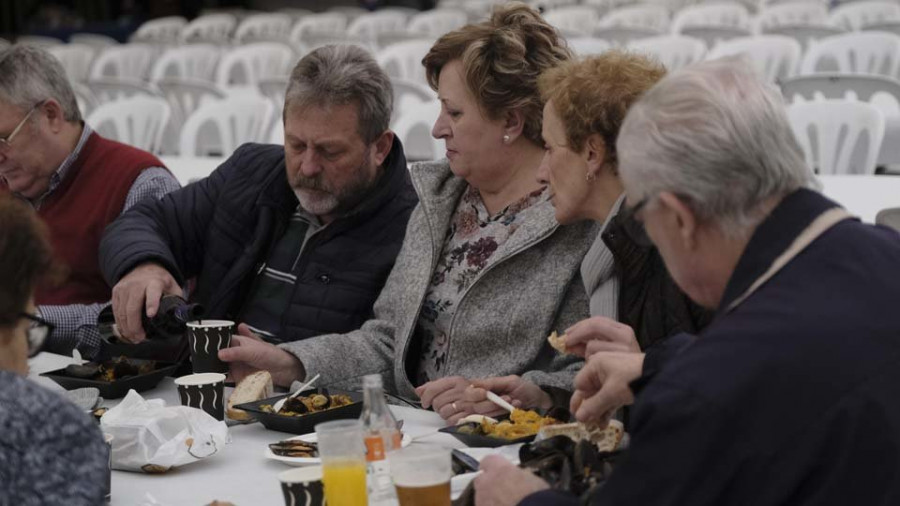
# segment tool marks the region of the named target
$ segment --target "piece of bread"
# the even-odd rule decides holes
[[[564,354],[568,353],[566,347],[566,334],[558,335],[556,331],[553,331],[547,339],[550,345],[555,349],[561,353]]]
[[[247,412],[233,407],[236,405],[251,402],[271,397],[274,389],[271,374],[267,371],[259,371],[249,375],[239,382],[229,398],[226,408],[227,417],[234,420],[243,421],[251,420],[251,416]]]
[[[602,427],[597,424],[585,424],[578,422],[545,426],[541,428],[542,437],[547,438],[559,435],[564,435],[577,442],[583,439],[589,440],[596,445],[599,451],[612,451],[618,448],[624,435],[624,426],[619,420],[612,419],[606,427]]]

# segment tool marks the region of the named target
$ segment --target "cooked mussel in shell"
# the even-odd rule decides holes
[[[281,456],[307,458],[318,457],[317,443],[307,442],[291,439],[269,444],[270,450],[275,454]]]

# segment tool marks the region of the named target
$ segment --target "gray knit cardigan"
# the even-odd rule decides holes
[[[539,385],[571,389],[574,376],[583,362],[571,355],[559,355],[548,346],[545,338],[553,330],[561,331],[576,322],[589,316],[589,303],[579,274],[579,266],[597,230],[597,224],[589,222],[566,226],[557,225],[551,202],[542,202],[523,211],[528,216],[494,255],[494,263],[480,274],[460,300],[450,327],[450,347],[444,371],[446,375],[474,378],[519,374]],[[425,294],[449,229],[451,219],[467,183],[452,174],[446,161],[416,164],[411,169],[411,177],[420,200],[409,221],[404,242],[394,267],[374,307],[374,317],[357,330],[346,334],[332,334],[280,345],[301,360],[309,376],[321,373],[320,385],[357,389],[362,375],[380,373],[384,377],[386,389],[409,400],[418,400],[405,368],[408,360],[418,361],[418,357],[407,357]]]

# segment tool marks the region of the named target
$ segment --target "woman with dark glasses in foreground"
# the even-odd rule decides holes
[[[27,379],[29,357],[36,355],[53,330],[53,326],[36,315],[33,300],[34,289],[54,268],[44,226],[29,208],[10,197],[0,194],[0,504],[35,505],[47,504],[94,505],[104,503],[107,467],[107,450],[98,427],[88,416],[67,400]]]

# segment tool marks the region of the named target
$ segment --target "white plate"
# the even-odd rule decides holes
[[[291,466],[300,467],[322,464],[320,458],[316,457],[311,458],[301,457],[295,457],[281,456],[274,454],[266,445],[264,456],[269,459],[281,462]],[[298,440],[310,443],[317,442],[317,434],[311,433],[290,438],[287,440]],[[401,442],[402,447],[406,447],[413,441],[409,434],[404,433]]]

